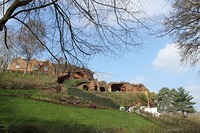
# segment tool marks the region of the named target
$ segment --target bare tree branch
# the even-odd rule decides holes
[[[15,10],[20,7],[24,6],[30,3],[31,2],[33,1],[31,0],[22,0],[24,1],[19,0],[15,0],[12,4],[7,10],[5,14],[1,20],[0,18],[0,27],[3,27],[5,24],[9,19]],[[1,31],[3,29],[1,28],[0,28]]]
[[[199,52],[200,54],[200,1],[198,0],[186,0],[178,1],[180,0],[175,0],[172,5],[173,9],[171,12],[170,16],[166,17],[164,23],[165,27],[164,31],[165,35],[170,35],[174,40],[174,41],[178,43],[178,46],[180,50],[180,54],[182,58],[181,61],[184,62],[185,60],[186,64],[188,61],[192,67],[199,63],[200,57]]]
[[[44,46],[51,55],[53,58],[54,56],[54,60],[55,58],[58,62],[58,60],[54,55],[45,44],[41,41],[37,35],[38,34],[35,34],[29,26],[25,23],[17,18],[13,18],[15,19],[22,23],[25,27],[26,26],[36,39],[40,42],[42,46]]]
[[[132,50],[132,49],[141,45],[140,38],[144,34],[143,30],[149,30],[144,21],[140,16],[142,12],[138,10],[134,10],[132,6],[134,6],[133,1],[129,0],[118,0],[110,1],[98,0],[100,1],[92,0],[85,0],[81,1],[77,0],[52,0],[48,1],[38,0],[5,0],[0,3],[0,6],[8,7],[0,20],[0,31],[7,30],[3,27],[11,28],[7,25],[9,20],[14,20],[14,23],[11,23],[16,31],[20,30],[20,26],[23,27],[24,26],[28,28],[33,35],[46,49],[55,60],[59,56],[64,56],[67,60],[76,61],[84,65],[83,60],[86,60],[92,56],[96,54],[103,54],[107,55],[110,53],[117,55],[121,55],[127,51]],[[45,29],[47,32],[45,40],[47,40],[45,44],[41,41],[39,36],[29,27],[25,24],[31,20],[39,21],[45,23]]]

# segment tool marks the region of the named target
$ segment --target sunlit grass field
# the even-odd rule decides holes
[[[44,129],[50,132],[54,133],[65,132],[62,130],[69,130],[75,132],[80,132],[84,131],[89,132],[107,131],[112,132],[143,132],[147,131],[149,132],[153,132],[157,130],[160,130],[159,127],[150,121],[143,118],[138,115],[124,112],[121,112],[117,110],[108,110],[94,109],[82,108],[62,106],[54,104],[37,101],[16,97],[10,97],[0,96],[0,124],[7,126],[7,127],[20,124],[24,124],[29,123],[39,125]]]

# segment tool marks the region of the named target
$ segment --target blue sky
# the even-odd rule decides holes
[[[152,92],[157,92],[163,87],[167,87],[171,89],[174,88],[183,87],[191,93],[188,93],[194,97],[193,101],[198,103],[195,106],[196,110],[200,111],[200,102],[199,104],[200,98],[200,75],[197,74],[199,70],[197,65],[195,69],[180,63],[180,55],[178,54],[174,44],[169,38],[158,38],[151,41],[146,41],[143,47],[139,51],[135,51],[125,54],[121,57],[117,58],[114,58],[102,56],[98,56],[93,59],[89,64],[91,70],[95,71],[96,73],[95,77],[99,80],[104,80],[107,82],[113,81],[118,82],[123,81],[133,83],[142,83]]]
[[[198,75],[199,68],[200,65],[197,65],[196,68],[192,68],[187,65],[181,64],[179,55],[176,47],[171,38],[167,36],[158,38],[151,36],[145,37],[143,46],[138,50],[124,54],[122,57],[117,57],[115,58],[103,56],[98,56],[94,57],[94,59],[90,61],[88,67],[96,73],[95,77],[96,77],[100,80],[104,80],[108,82],[114,81],[117,82],[123,81],[133,83],[142,83],[152,92],[157,92],[163,87],[167,87],[171,89],[173,88],[177,89],[179,87],[183,87],[194,97],[193,101],[196,102],[195,109],[200,112],[200,75]],[[144,8],[149,16],[156,16],[162,13],[167,14],[170,9],[170,5],[163,0],[158,1],[158,0],[153,1],[147,0]]]

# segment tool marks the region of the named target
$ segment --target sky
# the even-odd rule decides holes
[[[103,56],[98,56],[94,57],[94,59],[89,62],[89,68],[96,73],[95,76],[99,81],[103,80],[107,82],[129,82],[134,84],[141,83],[145,85],[149,90],[151,92],[158,93],[159,90],[164,87],[173,88],[177,89],[178,87],[182,87],[191,94],[194,98],[192,101],[197,103],[194,106],[197,111],[200,111],[200,74],[198,74],[200,64],[193,68],[188,65],[182,64],[180,61],[180,56],[177,51],[176,45],[169,36],[162,37],[158,37],[148,36],[150,37],[145,37],[144,44],[139,50],[131,52],[125,54],[121,57],[117,57],[115,58]],[[147,3],[144,8],[149,16],[156,16],[162,13],[166,14],[170,11],[170,6],[163,0],[157,0],[153,1],[147,0]]]

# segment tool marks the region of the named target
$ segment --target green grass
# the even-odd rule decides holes
[[[63,133],[70,132],[85,133],[83,132],[92,133],[96,132],[100,133],[104,132],[108,133],[112,132],[123,133],[127,133],[131,132],[138,133],[154,133],[159,132],[176,133],[183,132],[196,133],[200,132],[200,119],[199,114],[190,115],[188,118],[184,118],[173,115],[164,115],[160,118],[156,118],[141,116],[134,114],[127,113],[116,110],[111,110],[93,109],[72,107],[72,105],[68,106],[60,106],[63,105],[70,105],[68,104],[60,104],[59,98],[65,97],[66,101],[61,103],[81,101],[81,107],[87,107],[92,102],[98,106],[109,101],[108,98],[115,103],[123,106],[127,105],[131,105],[138,102],[142,102],[147,103],[141,93],[127,92],[117,93],[119,92],[97,92],[95,91],[87,92],[80,90],[80,95],[78,98],[75,92],[78,90],[69,88],[78,82],[82,82],[83,81],[75,80],[69,81],[67,88],[66,93],[56,93],[55,88],[57,84],[55,79],[44,75],[28,75],[24,76],[19,73],[0,73],[0,133],[2,124],[7,127],[10,133]],[[70,90],[75,94],[71,98],[67,92]],[[42,101],[35,101],[36,99]],[[48,102],[54,102],[52,103],[46,103]]]
[[[87,80],[81,79],[71,79],[69,80],[65,80],[64,83],[65,88],[68,88],[66,89],[73,87],[77,87],[77,84],[83,83],[88,81]]]
[[[20,90],[30,90],[28,93],[33,94],[33,92],[32,90],[40,90],[44,88],[56,88],[58,85],[55,78],[48,77],[47,75],[24,75],[23,77],[23,74],[16,72],[3,72],[5,73],[0,73],[0,89],[11,90],[13,90],[14,91],[10,93],[12,94],[15,93],[25,93],[27,92],[20,92]],[[122,106],[130,106],[134,104],[140,103],[143,105],[144,105],[148,102],[142,99],[141,96],[144,95],[144,94],[132,92],[114,93],[116,92],[109,93],[111,92],[97,92],[93,91],[95,92],[91,92],[90,91],[91,95],[95,95],[96,97],[100,97],[102,99],[110,99],[116,104]],[[66,89],[76,86],[77,83],[84,82],[84,80],[71,79],[73,80],[67,80],[64,85]],[[33,97],[39,97],[43,94],[39,94],[39,96],[37,95]],[[49,97],[49,96],[42,96],[45,97]],[[15,91],[19,90],[19,92],[17,92]],[[99,100],[103,102],[104,102],[103,100]],[[105,101],[106,102],[105,104],[109,103]],[[52,96],[50,96],[50,98],[52,98]],[[0,93],[1,95],[1,91]]]
[[[87,100],[99,105],[102,106],[106,107],[111,108],[119,109],[120,106],[114,102],[112,102],[114,101],[110,99],[105,97],[101,97],[94,94],[90,92],[85,91],[80,89],[74,88],[68,88],[67,91],[68,95],[81,98],[85,100]]]
[[[8,97],[0,96],[0,124],[8,126],[12,125],[16,125],[22,123],[34,123],[39,125],[43,125],[48,131],[53,133],[56,130],[58,130],[57,127],[59,124],[61,126],[59,130],[67,126],[72,128],[73,131],[78,127],[83,130],[94,128],[95,132],[97,129],[104,130],[117,131],[126,132],[124,131],[130,132],[135,131],[135,132],[160,130],[156,125],[149,121],[144,119],[138,115],[122,112],[115,110],[100,110],[83,108],[69,107],[65,106],[61,106],[54,104],[25,99],[17,97]]]
[[[46,75],[37,75],[33,74],[31,75],[29,74],[23,75],[23,73],[15,72],[11,72],[7,71],[9,72],[4,72],[0,73],[0,79],[5,81],[16,80],[27,80],[32,81],[30,80],[38,82],[43,82],[48,80],[49,81],[50,79],[50,83],[53,79],[54,81],[54,78],[52,78]]]
[[[143,97],[147,98],[146,97],[144,93],[137,92],[139,93],[135,92],[111,92],[113,93],[109,92],[99,92],[95,91],[97,92],[93,91],[95,92],[90,92],[98,96],[104,97],[105,98],[109,98],[113,100],[113,101],[121,106],[131,106],[136,104],[139,103],[145,106],[147,105],[147,100],[144,100]]]
[[[36,89],[30,90],[26,90],[16,89],[12,90],[8,89],[0,89],[0,95],[9,95],[9,94],[13,95],[11,94],[16,95],[21,95],[19,94],[24,95],[32,95],[40,92],[38,91],[40,90],[34,90]]]
[[[190,119],[192,118],[183,118],[181,114],[167,114],[163,115],[158,119],[152,119],[154,122],[155,123],[161,124],[164,128],[165,126],[166,131],[170,133],[200,133],[200,123],[196,122],[198,121],[192,120]],[[200,121],[200,119],[197,120]]]
[[[55,87],[57,86],[56,79],[57,78],[53,78],[46,75],[24,75],[20,73],[16,72],[2,72],[4,73],[0,73],[0,88],[3,89],[33,89],[50,88]]]

